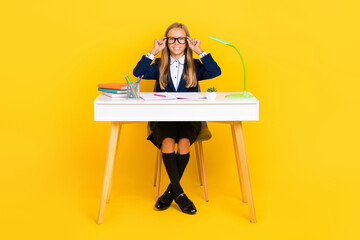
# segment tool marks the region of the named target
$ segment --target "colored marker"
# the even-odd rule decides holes
[[[166,97],[166,95],[156,94],[154,94],[154,96],[165,97]]]
[[[131,82],[130,78],[128,74],[126,74],[126,76],[128,79],[130,83],[131,83]]]
[[[136,88],[142,79],[143,77],[143,74],[137,83],[136,84]]]
[[[126,74],[125,77],[127,81],[130,86],[133,93],[136,98],[137,98],[137,96],[134,89],[132,85],[132,83],[129,78],[128,80],[126,77]]]

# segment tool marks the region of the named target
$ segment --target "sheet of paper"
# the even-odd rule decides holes
[[[165,92],[154,93],[152,92],[141,92],[140,94],[140,98],[142,98],[144,100],[175,100],[176,98],[176,97],[169,93]],[[155,95],[156,94],[158,95]]]
[[[140,92],[140,97],[144,100],[166,100],[185,99],[204,99],[207,98],[203,95],[197,92],[155,92],[157,93],[149,92],[142,92],[141,94]]]
[[[170,93],[178,99],[202,99],[206,98],[205,96],[197,92],[175,92],[177,93],[173,92],[175,93]]]

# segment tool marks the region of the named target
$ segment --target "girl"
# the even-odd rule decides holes
[[[191,40],[189,32],[185,25],[178,23],[174,23],[167,28],[163,38],[155,40],[153,49],[139,61],[133,72],[136,77],[143,75],[143,79],[156,79],[154,92],[199,92],[198,81],[216,77],[221,74],[221,70],[210,54],[205,53],[200,47],[200,40],[193,38]],[[190,145],[196,140],[201,128],[201,122],[151,122],[150,127],[153,132],[147,139],[160,149],[162,149],[162,156],[165,167],[170,180],[170,184],[165,192],[156,202],[155,207],[159,210],[164,210],[169,207],[174,199],[183,212],[189,214],[195,214],[197,210],[193,203],[185,194],[183,189],[180,184],[180,180],[188,163],[190,157],[189,153]],[[157,58],[153,64],[151,64],[155,56],[162,51],[161,59]],[[193,59],[192,52],[198,54],[201,60]],[[178,149],[177,154],[175,154],[175,143],[178,143]]]

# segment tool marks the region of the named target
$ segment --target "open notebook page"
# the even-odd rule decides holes
[[[200,94],[201,93],[193,92],[188,93],[186,92],[171,92],[173,93],[167,92],[155,92],[157,93],[149,92],[142,92],[141,91],[140,96],[143,100],[166,100],[185,99],[203,99],[206,97]]]

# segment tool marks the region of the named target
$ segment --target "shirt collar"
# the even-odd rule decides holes
[[[182,56],[182,57],[177,60],[180,64],[184,65],[185,59],[185,55]],[[172,65],[176,60],[171,56],[170,57],[170,65]]]

